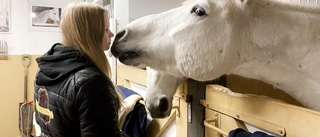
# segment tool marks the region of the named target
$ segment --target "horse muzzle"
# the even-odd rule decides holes
[[[152,118],[164,118],[169,116],[171,112],[172,105],[170,104],[172,104],[169,100],[168,98],[164,97],[159,100],[154,102],[148,102],[153,100],[146,100],[146,107],[149,112],[150,113]]]
[[[130,45],[130,44],[127,39],[128,35],[128,30],[123,30],[119,32],[116,35],[112,45],[111,46],[111,52],[113,56],[119,59],[119,61],[127,65],[131,65],[135,66],[140,64],[131,64],[131,59],[134,59],[141,56],[142,52],[137,49],[136,46]],[[133,47],[135,48],[132,48]]]

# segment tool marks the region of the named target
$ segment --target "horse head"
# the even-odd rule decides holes
[[[59,23],[60,19],[58,13],[59,13],[57,8],[55,8],[51,10],[48,10],[48,19],[52,20],[54,23]]]
[[[34,19],[34,22],[41,23],[59,23],[60,19],[58,13],[59,13],[57,8],[52,9],[46,10],[45,10],[40,13],[35,17],[34,17],[33,21]]]
[[[164,12],[143,17],[132,22],[125,27],[126,28],[117,34],[111,48],[112,54],[120,60],[123,64],[139,67],[144,67],[148,66],[156,70],[162,71],[174,76],[182,77],[186,77],[201,81],[211,80],[220,76],[227,72],[238,63],[239,59],[237,50],[241,48],[233,45],[238,45],[242,41],[234,38],[237,33],[232,33],[232,25],[234,22],[228,21],[228,16],[237,16],[236,13],[229,13],[230,1],[208,0],[198,0],[194,2],[189,1],[180,7]],[[242,0],[235,0],[240,2]]]
[[[148,79],[147,86],[147,90],[145,102],[147,110],[148,110],[153,118],[163,118],[169,116],[172,108],[172,104],[173,96],[177,88],[184,80],[184,78],[182,78],[176,77],[163,72],[152,70],[154,69],[148,68],[147,67]]]
[[[200,81],[206,81],[214,79],[224,74],[231,72],[240,62],[240,55],[239,51],[244,49],[240,46],[247,42],[242,39],[242,33],[245,28],[239,26],[246,24],[247,15],[245,12],[252,1],[248,0],[197,0],[195,1],[187,1],[180,7],[157,14],[149,15],[138,19],[130,23],[121,31],[116,36],[111,49],[112,54],[124,64],[139,67],[149,67],[155,70],[154,74],[149,74],[155,78],[148,84],[149,87],[147,92],[146,103],[147,108],[158,117],[163,117],[169,114],[172,97],[181,80],[188,78]]]

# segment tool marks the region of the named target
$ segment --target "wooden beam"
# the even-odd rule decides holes
[[[320,137],[320,112],[315,111],[305,108],[285,103],[281,101],[273,99],[269,97],[247,94],[241,94],[233,92],[227,88],[217,85],[207,85],[206,92],[206,100],[200,100],[201,104],[209,109],[216,111],[234,118],[248,123],[266,130],[281,136],[292,137]]]
[[[117,67],[117,84],[119,85],[123,85],[118,83],[124,83],[124,82],[120,80],[126,80],[132,82],[145,86],[147,85],[147,74],[146,70],[133,67],[122,65],[118,65]]]

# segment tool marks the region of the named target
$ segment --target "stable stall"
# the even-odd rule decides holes
[[[174,123],[176,132],[172,132],[178,137],[219,137],[223,136],[227,137],[229,132],[238,128],[241,128],[251,133],[259,131],[269,135],[284,137],[320,136],[320,112],[301,107],[296,101],[282,91],[275,89],[271,86],[262,82],[250,79],[247,79],[232,75],[221,77],[218,81],[200,82],[189,80],[178,88],[173,100],[173,107],[171,115],[164,119],[153,119],[146,129],[148,137],[169,136],[165,133],[172,128]],[[137,91],[132,85],[138,84],[146,87],[147,77],[146,70],[136,68],[127,66],[119,65],[117,68],[117,84]],[[238,87],[239,84],[243,86]],[[246,93],[245,89],[248,89]]]

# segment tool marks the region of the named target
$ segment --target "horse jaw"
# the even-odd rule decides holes
[[[145,101],[146,108],[153,118],[164,118],[169,116],[172,108],[172,104],[173,96],[175,93],[178,86],[186,80],[183,78],[176,77],[172,75],[154,70],[150,68],[147,68],[148,77],[147,90]]]

